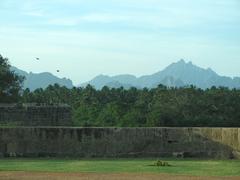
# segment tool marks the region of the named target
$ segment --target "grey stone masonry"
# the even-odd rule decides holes
[[[240,128],[83,128],[61,127],[20,127],[16,128],[0,128],[0,156],[5,157],[63,157],[83,157],[85,158],[98,157],[102,158],[137,157],[145,158],[150,157],[169,157],[188,158],[192,157],[199,158],[224,158],[222,159],[240,158]]]
[[[32,103],[30,104],[0,104],[0,125],[13,126],[70,126],[71,124],[71,110],[70,106],[63,104],[55,104],[51,105],[43,104]]]

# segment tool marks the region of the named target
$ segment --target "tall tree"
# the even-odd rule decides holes
[[[3,58],[0,54],[0,102],[5,103],[17,102],[19,100],[20,96],[20,92],[22,88],[22,83],[24,79],[24,77],[18,75],[11,71],[10,68],[11,67],[7,58]]]

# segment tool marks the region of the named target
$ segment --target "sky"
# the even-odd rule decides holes
[[[125,74],[132,74],[138,76],[154,73],[163,69],[168,65],[181,59],[192,62],[196,65],[206,68],[210,67],[221,75],[232,76],[240,76],[240,0],[234,0],[88,0],[0,0],[0,55],[8,57],[12,65],[28,72],[50,72],[60,77],[66,77],[72,79],[75,85],[85,82],[100,74],[110,75]],[[41,61],[35,61],[36,56]],[[59,69],[59,74],[55,71]]]

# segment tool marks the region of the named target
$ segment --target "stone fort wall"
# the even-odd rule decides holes
[[[70,106],[62,104],[49,105],[32,103],[33,104],[0,104],[0,125],[19,126],[66,126],[71,125],[71,110]]]
[[[19,127],[17,128],[0,128],[0,156],[5,157],[13,156],[26,157],[102,157],[100,158],[108,157],[112,158],[125,157],[186,157],[209,158],[240,158],[240,128],[94,128],[40,127]]]

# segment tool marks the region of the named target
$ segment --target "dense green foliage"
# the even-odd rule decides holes
[[[164,126],[189,127],[203,126],[216,127],[240,127],[240,90],[234,89],[212,87],[211,89],[202,90],[192,86],[181,88],[170,88],[160,85],[156,88],[152,89],[141,89],[132,88],[128,90],[122,88],[112,89],[105,87],[101,90],[96,90],[91,86],[89,85],[85,88],[77,88],[69,89],[56,85],[50,86],[46,90],[41,89],[32,92],[25,90],[22,97],[23,102],[54,103],[66,103],[72,105],[73,113],[74,125],[79,126],[102,126],[106,127],[110,126],[127,127],[160,127]]]
[[[20,96],[19,95],[21,88],[22,83],[23,81],[23,77],[17,75],[13,72],[10,69],[10,65],[8,61],[8,59],[4,58],[0,55],[0,102],[6,102],[4,103],[14,102],[18,101]]]
[[[240,161],[224,160],[199,160],[191,159],[193,160],[179,159],[164,159],[172,166],[160,167],[152,166],[157,160],[149,159],[110,159],[106,160],[102,159],[93,159],[89,160],[83,159],[78,160],[64,159],[0,159],[0,171],[13,171],[36,172],[56,172],[79,173],[143,173],[160,173],[189,175],[200,176],[240,176],[240,171],[239,167],[240,165]]]

